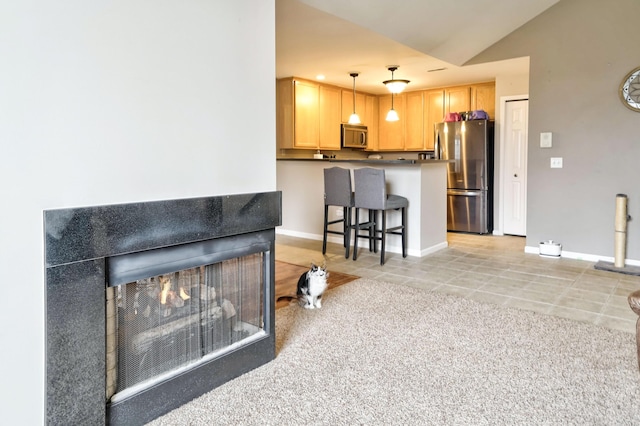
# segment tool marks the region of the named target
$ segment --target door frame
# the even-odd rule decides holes
[[[494,235],[504,235],[504,219],[503,215],[504,211],[504,186],[505,172],[504,167],[505,155],[504,150],[505,144],[506,122],[506,104],[510,101],[525,100],[529,101],[529,94],[502,96],[500,98],[500,117],[499,130],[500,134],[499,147],[499,160],[497,164],[499,164],[498,193],[498,201],[497,206],[494,199],[494,208],[497,207],[497,217],[496,219],[494,210]]]

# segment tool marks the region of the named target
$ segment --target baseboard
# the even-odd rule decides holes
[[[306,239],[316,240],[323,241],[322,235],[305,233],[301,232],[288,230],[286,229],[276,228],[276,234],[284,235],[294,237]],[[328,241],[340,243],[343,241],[337,238],[332,237],[328,237]]]
[[[448,242],[446,241],[421,250],[407,248],[407,255],[417,257],[422,257],[448,247]],[[316,234],[312,234],[276,228],[276,234],[284,235],[294,237],[322,241],[323,239],[322,235]],[[402,250],[401,246],[390,245],[387,242],[386,253],[396,253],[401,254]],[[342,244],[342,237],[328,235],[327,240],[329,242],[338,244]],[[361,244],[359,243],[359,249]]]
[[[614,262],[614,258],[612,257],[589,254],[573,252],[562,250],[560,257],[564,258],[587,261],[593,262],[595,263],[599,261]],[[539,247],[525,246],[525,253],[539,254]],[[625,264],[637,266],[640,266],[640,260],[629,259],[625,259]]]
[[[446,241],[441,243],[440,243],[422,250],[419,256],[422,257],[431,254],[448,247],[448,242]]]

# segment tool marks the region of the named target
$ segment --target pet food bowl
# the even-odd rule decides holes
[[[540,242],[539,247],[539,256],[558,258],[561,256],[561,252],[562,248],[561,244],[553,241],[554,240],[548,240],[550,241]]]

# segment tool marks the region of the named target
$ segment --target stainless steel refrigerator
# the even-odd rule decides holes
[[[447,165],[447,230],[452,231],[484,234],[493,232],[493,191],[494,157],[494,122],[486,120],[472,120],[468,121],[437,123],[435,127],[435,158],[451,160]]]

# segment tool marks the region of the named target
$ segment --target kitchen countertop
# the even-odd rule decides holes
[[[293,161],[334,162],[362,163],[381,164],[391,164],[410,165],[414,164],[419,165],[423,164],[446,163],[452,160],[424,159],[426,160],[414,159],[378,159],[360,158],[356,159],[336,158],[326,158],[322,159],[306,158],[277,158],[277,161]]]

